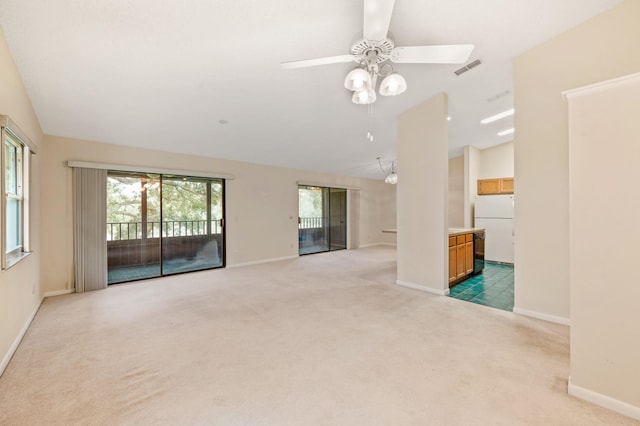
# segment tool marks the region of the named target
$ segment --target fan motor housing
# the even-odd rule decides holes
[[[358,62],[363,63],[367,62],[371,63],[373,62],[379,64],[389,59],[391,56],[392,51],[394,47],[394,42],[389,38],[379,41],[366,40],[364,39],[357,42],[351,47],[350,53],[356,57]]]

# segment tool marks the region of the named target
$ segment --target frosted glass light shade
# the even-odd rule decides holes
[[[353,103],[358,104],[370,104],[376,101],[376,94],[373,89],[369,88],[368,90],[355,91],[352,97]]]
[[[368,89],[371,85],[371,75],[365,70],[361,68],[355,68],[347,74],[344,84],[346,89],[353,91],[359,91]]]
[[[392,73],[383,79],[380,85],[379,93],[384,96],[394,96],[402,93],[406,91],[407,87],[406,81],[402,75],[396,73]]]
[[[398,175],[395,172],[391,172],[385,179],[385,183],[391,184],[393,185],[397,184],[398,179]]]

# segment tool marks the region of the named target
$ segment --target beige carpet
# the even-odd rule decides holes
[[[291,425],[605,425],[639,424],[632,420],[566,395],[569,364],[568,328],[445,297],[440,297],[395,286],[395,249],[388,247],[371,248],[314,255],[291,260],[249,267],[203,272],[112,287],[106,290],[46,299],[11,363],[0,380],[0,424],[146,424]]]

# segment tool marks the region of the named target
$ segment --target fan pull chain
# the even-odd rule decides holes
[[[367,105],[368,111],[368,126],[367,139],[369,142],[373,142],[374,138],[372,132],[371,133],[372,124],[373,118],[372,120],[373,114],[373,104],[369,104]]]

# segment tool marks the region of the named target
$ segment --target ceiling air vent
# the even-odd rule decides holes
[[[481,64],[481,61],[478,59],[475,60],[467,64],[461,68],[453,72],[457,75],[458,76],[476,67]]]

